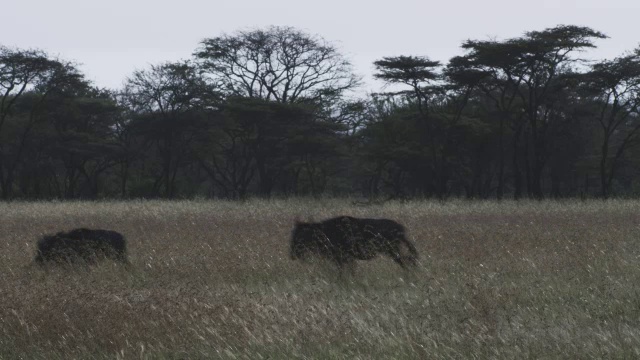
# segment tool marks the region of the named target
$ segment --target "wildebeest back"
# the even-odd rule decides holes
[[[406,237],[404,226],[397,222],[389,219],[356,218],[348,216],[340,216],[317,223],[309,223],[297,222],[292,233],[291,250],[292,259],[304,258],[307,253],[315,254],[328,258],[341,266],[356,259],[363,260],[373,259],[379,253],[386,254],[403,267],[408,264],[415,265],[418,255],[416,248]],[[401,246],[407,247],[409,255],[401,255]]]
[[[123,235],[115,231],[108,230],[79,228],[66,232],[60,232],[54,235],[47,235],[41,238],[37,244],[37,253],[35,261],[40,263],[47,262],[57,262],[74,263],[80,261],[92,263],[102,258],[106,258],[125,263],[127,262],[126,240]]]

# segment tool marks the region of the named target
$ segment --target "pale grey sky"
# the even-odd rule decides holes
[[[418,0],[365,1],[361,0],[326,0],[313,2],[301,0],[251,0],[221,1],[189,0],[172,1],[164,0],[22,0],[2,3],[2,29],[0,33],[0,45],[24,48],[39,48],[64,59],[79,62],[88,79],[103,87],[118,88],[135,69],[145,69],[150,64],[189,58],[202,39],[238,30],[273,25],[288,25],[321,36],[338,46],[364,78],[367,85],[364,90],[379,91],[379,84],[371,80],[372,62],[385,56],[422,55],[445,62],[451,57],[463,53],[459,47],[464,39],[508,38],[522,35],[525,31],[538,30],[562,24],[589,26],[606,34],[611,38],[597,42],[598,48],[584,55],[590,58],[612,58],[637,47],[640,42],[640,0],[446,0],[440,1]]]

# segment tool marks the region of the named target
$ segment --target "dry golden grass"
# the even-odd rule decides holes
[[[0,204],[0,359],[143,358],[189,359],[198,358],[430,358],[637,358],[640,354],[640,201],[548,202],[410,202],[358,207],[345,200],[305,200],[299,199],[239,203],[199,201],[68,202]],[[289,237],[295,215],[321,220],[339,214],[391,218],[405,224],[421,255],[421,264],[415,272],[406,272],[386,257],[358,264],[357,275],[340,278],[333,267],[320,261],[305,265],[288,258]],[[36,241],[41,235],[82,226],[117,230],[127,236],[131,266],[126,268],[107,262],[88,270],[53,269],[45,271],[32,264]]]

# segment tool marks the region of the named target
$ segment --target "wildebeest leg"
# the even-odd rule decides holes
[[[339,270],[339,275],[341,279],[346,269],[348,271],[351,276],[355,275],[356,264],[355,259],[347,255],[341,254],[336,257],[335,260]]]
[[[404,261],[403,257],[396,253],[397,254],[392,255],[392,259],[397,263],[404,269],[408,269],[407,268]]]
[[[387,254],[397,263],[404,269],[407,269],[406,262],[405,264],[406,257],[401,255],[400,249],[398,240],[393,242],[394,243],[389,243],[386,250],[387,250]]]
[[[354,259],[350,259],[350,261],[346,261],[348,262],[344,263],[343,268],[347,270],[351,276],[355,276],[357,265],[356,261]]]

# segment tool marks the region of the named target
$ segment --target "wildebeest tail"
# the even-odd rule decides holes
[[[418,251],[417,250],[414,244],[404,236],[399,237],[401,240],[406,246],[409,252],[409,255],[403,256],[404,259],[409,262],[413,265],[417,265],[417,261],[419,257]]]

